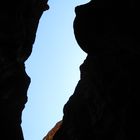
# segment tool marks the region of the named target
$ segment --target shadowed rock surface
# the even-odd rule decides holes
[[[23,1],[17,0],[7,0],[1,2],[0,7],[0,134],[1,140],[24,140],[23,135],[21,127],[21,121],[22,113],[24,106],[27,101],[27,92],[30,82],[30,77],[26,74],[24,62],[27,60],[31,53],[33,44],[34,43],[39,20],[44,10],[48,9],[47,0],[21,0]]]
[[[139,16],[136,1],[123,0],[119,1],[105,0],[95,0],[83,5],[79,6],[75,8],[76,16],[74,23],[74,31],[76,39],[81,49],[87,53],[87,57],[83,64],[80,66],[81,76],[74,93],[65,105],[64,110],[63,122],[61,127],[54,136],[53,140],[123,140],[134,139],[132,140],[140,139],[139,133],[140,119],[139,111],[140,105],[139,99],[140,89],[139,87],[140,83],[140,70],[139,66],[140,60],[140,42],[139,38],[140,28]]]

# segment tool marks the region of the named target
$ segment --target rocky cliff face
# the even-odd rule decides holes
[[[24,63],[30,55],[32,51],[32,47],[35,40],[35,37],[40,17],[45,10],[48,9],[47,0],[21,0],[23,1],[15,0],[11,0],[13,1],[7,0],[9,1],[2,1],[0,5],[0,112],[0,139],[7,140],[11,139],[14,140],[24,140],[21,127],[21,121],[22,111],[27,100],[27,92],[30,82],[30,77],[26,73]]]
[[[60,128],[54,136],[53,140],[101,140],[105,139],[110,140],[119,140],[138,139],[140,138],[139,134],[140,116],[138,111],[140,106],[139,97],[140,90],[139,88],[140,70],[139,66],[140,56],[140,52],[139,45],[140,47],[139,34],[140,29],[139,25],[138,14],[136,10],[137,5],[135,1],[130,1],[92,0],[89,3],[76,7],[76,17],[74,23],[74,30],[75,36],[80,47],[88,54],[86,59],[80,67],[81,77],[73,95],[69,99],[64,108],[63,122]]]

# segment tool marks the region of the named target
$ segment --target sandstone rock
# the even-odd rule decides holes
[[[140,116],[138,111],[140,106],[139,97],[140,90],[139,88],[140,70],[139,65],[140,57],[139,44],[140,46],[139,35],[139,27],[138,14],[136,11],[136,1],[125,1],[97,0],[92,0],[89,3],[76,7],[76,17],[74,21],[74,30],[75,36],[80,47],[87,53],[87,57],[83,64],[80,66],[81,76],[74,93],[65,105],[64,110],[63,122],[60,128],[54,136],[53,140],[101,140],[105,139],[110,140],[119,140],[138,139],[140,138],[139,134]],[[129,4],[132,2],[133,5]]]
[[[0,111],[1,109],[0,117],[0,131],[1,139],[6,140],[12,139],[13,140],[24,140],[21,127],[21,118],[25,103],[27,102],[27,92],[30,82],[30,77],[26,73],[24,63],[30,55],[32,51],[32,47],[34,43],[39,20],[43,12],[48,9],[47,0],[21,0],[23,1],[15,0],[11,0],[13,1],[7,0],[9,1],[2,1],[0,5]]]

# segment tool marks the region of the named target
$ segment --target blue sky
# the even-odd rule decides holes
[[[34,44],[33,52],[29,58],[26,62],[26,70],[28,74],[31,78],[31,83],[28,92],[28,101],[23,112],[22,119],[22,126],[25,140],[41,140],[46,134],[55,124],[57,122],[62,119],[63,115],[63,107],[73,93],[79,79],[80,75],[79,67],[83,62],[86,56],[86,54],[81,50],[76,41],[73,32],[73,22],[75,15],[74,10],[75,6],[88,2],[90,0],[49,0],[50,9],[48,11],[44,12],[40,20],[35,43]]]

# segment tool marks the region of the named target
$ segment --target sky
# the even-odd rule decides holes
[[[65,104],[73,93],[76,86],[80,78],[80,74],[79,67],[83,62],[86,57],[86,53],[83,52],[78,45],[75,39],[73,31],[73,21],[75,17],[74,8],[78,5],[83,4],[88,2],[90,0],[49,0],[50,9],[48,11],[44,12],[40,20],[32,53],[28,60],[26,62],[26,71],[28,75],[29,75],[31,79],[31,83],[28,90],[28,100],[23,111],[22,118],[22,127],[25,140],[41,140],[56,123],[62,119],[63,115],[63,108]]]

